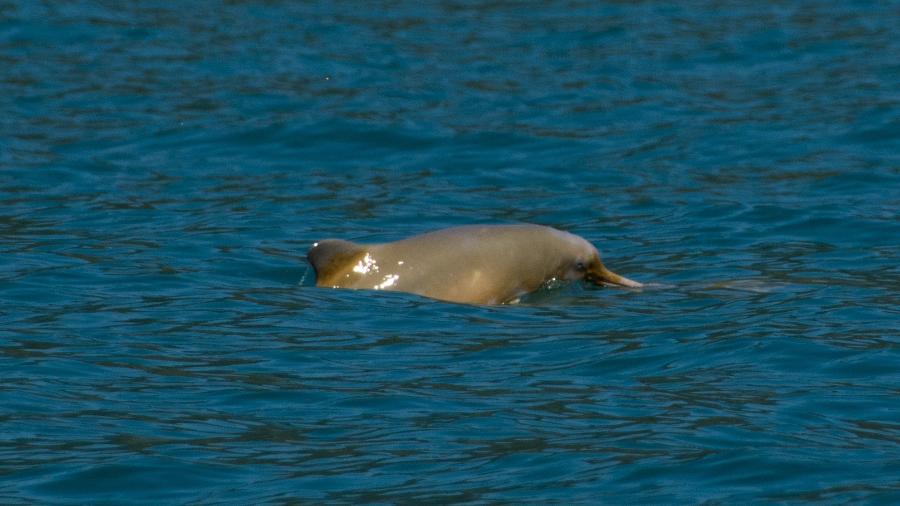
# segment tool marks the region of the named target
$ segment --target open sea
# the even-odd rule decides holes
[[[0,0],[0,504],[438,504],[899,504],[900,484],[900,1],[477,1],[355,2],[254,0],[170,2]],[[476,306],[446,303],[407,294],[318,288],[305,254],[313,242],[331,237],[367,242],[391,241],[451,225],[524,222],[550,225],[582,236],[599,247],[610,269],[651,286],[639,291],[572,284],[535,293],[516,305]]]

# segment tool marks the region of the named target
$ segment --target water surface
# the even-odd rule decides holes
[[[133,5],[0,1],[0,503],[84,504],[363,502],[654,503],[900,503],[900,268],[900,39],[898,2],[558,2],[421,2],[337,6],[329,2],[140,2]],[[516,306],[482,307],[442,303],[410,295],[317,289],[304,255],[311,242],[329,237],[382,242],[454,224],[522,222],[552,224],[598,244],[610,269],[652,286],[639,292],[571,285],[533,295]]]

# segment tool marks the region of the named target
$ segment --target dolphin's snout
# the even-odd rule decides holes
[[[643,284],[615,273],[606,268],[604,265],[600,264],[600,265],[591,270],[589,274],[588,279],[596,284],[609,284],[631,288],[640,288],[644,286]]]

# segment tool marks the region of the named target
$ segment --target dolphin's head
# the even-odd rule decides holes
[[[599,252],[592,244],[580,237],[568,233],[571,237],[568,243],[568,249],[566,257],[567,279],[582,279],[598,285],[613,285],[632,288],[641,288],[642,284],[615,273],[606,268],[601,260]]]

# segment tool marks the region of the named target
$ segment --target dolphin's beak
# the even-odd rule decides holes
[[[587,279],[594,283],[599,285],[608,284],[632,288],[640,288],[644,286],[643,284],[632,280],[608,270],[602,263],[598,263],[588,271]]]

